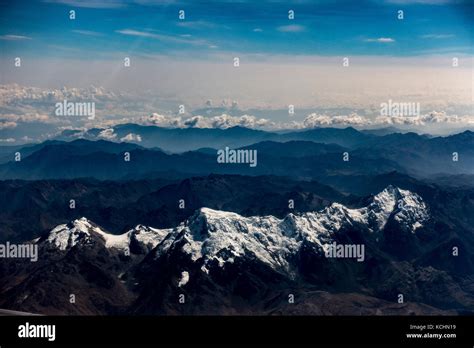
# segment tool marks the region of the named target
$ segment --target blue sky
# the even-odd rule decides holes
[[[2,3],[0,34],[1,44],[7,54],[39,55],[54,57],[98,58],[112,56],[119,51],[135,55],[150,54],[179,55],[183,50],[197,57],[205,57],[221,52],[296,55],[374,55],[411,56],[431,54],[472,54],[473,7],[468,1],[431,0],[407,1],[399,0],[381,1],[257,1],[118,1],[100,2],[91,0],[81,1],[68,0],[52,1],[14,1]],[[76,20],[70,20],[67,12],[72,9],[76,11]],[[186,20],[178,20],[178,12],[185,9]],[[289,20],[287,14],[290,9],[295,11],[295,20]],[[404,10],[404,20],[397,19],[397,10]]]
[[[204,126],[239,125],[280,129],[320,126],[345,126],[374,127],[390,125],[413,127],[427,131],[448,132],[474,126],[472,67],[473,47],[474,0],[337,0],[262,1],[120,0],[74,0],[12,1],[0,0],[0,143],[19,143],[50,138],[63,129],[105,127],[127,122],[150,123],[166,126],[197,124]],[[54,114],[54,103],[63,99],[96,102],[97,117],[93,120],[57,118]],[[378,120],[381,104],[388,101],[421,103],[419,118]],[[233,67],[234,57],[240,57],[240,68]],[[124,57],[132,59],[130,67],[124,67]],[[69,10],[76,10],[76,19],[69,19]],[[350,58],[350,66],[342,67],[344,57]],[[21,68],[14,65],[15,57],[21,57]],[[185,10],[185,20],[178,19],[179,10]],[[289,9],[295,12],[294,20],[287,19]],[[294,105],[295,114],[288,114],[288,105]],[[185,106],[185,114],[177,113],[181,104]],[[403,20],[398,19],[398,10],[403,10]],[[453,58],[459,63],[453,67]]]

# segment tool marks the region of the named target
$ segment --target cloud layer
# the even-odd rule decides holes
[[[219,128],[224,129],[237,126],[249,128],[269,128],[278,125],[264,118],[258,118],[251,115],[233,116],[226,114],[211,117],[199,115],[186,117],[182,117],[170,115],[165,115],[154,113],[142,120],[147,124],[155,125],[163,127],[188,128]]]
[[[184,128],[219,128],[223,129],[236,126],[240,126],[249,128],[280,129],[307,129],[318,127],[372,127],[393,125],[418,126],[423,126],[433,124],[454,124],[462,126],[474,126],[474,116],[468,116],[448,115],[444,112],[433,111],[426,114],[415,116],[379,116],[374,119],[354,113],[347,115],[331,115],[312,113],[306,116],[303,121],[279,122],[271,121],[264,118],[258,118],[251,115],[233,116],[226,114],[211,117],[203,116],[177,117],[177,116],[154,113],[143,119],[144,123],[163,127]]]
[[[112,131],[115,124],[132,123],[174,128],[219,128],[223,129],[238,126],[255,129],[276,130],[307,129],[318,127],[336,127],[375,128],[393,126],[407,130],[419,130],[425,133],[442,133],[474,127],[474,115],[458,113],[450,107],[457,103],[447,104],[445,108],[412,116],[380,116],[380,106],[374,105],[364,108],[300,109],[296,105],[296,115],[288,115],[288,109],[243,109],[233,98],[215,102],[204,98],[200,108],[186,108],[186,112],[178,114],[179,101],[168,102],[152,94],[147,96],[146,91],[140,95],[118,92],[113,92],[101,87],[45,89],[34,87],[26,87],[14,84],[0,86],[0,138],[2,143],[41,141],[55,137],[64,130],[79,130],[83,131],[93,128],[103,129],[97,137],[108,140],[131,142],[141,142],[140,134],[128,134],[120,138]],[[90,121],[87,117],[59,117],[54,114],[55,103],[66,100],[76,102],[95,102],[96,118]]]

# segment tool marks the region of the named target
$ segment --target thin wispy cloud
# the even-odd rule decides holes
[[[178,22],[177,25],[181,27],[193,29],[214,29],[218,27],[224,28],[227,26],[217,24],[217,23],[212,22],[208,21],[187,21],[183,20]]]
[[[277,28],[278,31],[283,32],[301,32],[305,31],[305,27],[301,25],[284,25],[286,26],[281,26]]]
[[[456,35],[452,34],[429,34],[420,36],[422,39],[443,39],[452,38]]]
[[[45,0],[44,2],[64,5],[82,8],[108,9],[127,7],[127,1],[119,0],[110,0],[106,1],[96,0]]]
[[[366,42],[370,42],[387,43],[392,43],[396,41],[392,38],[389,38],[381,37],[379,38],[370,38],[365,40]]]
[[[95,31],[83,30],[72,30],[72,32],[83,35],[90,36],[103,36],[103,34]]]
[[[124,29],[120,30],[116,30],[116,32],[124,35],[133,36],[145,37],[152,38],[159,38],[159,35],[148,32],[139,31],[130,29]]]
[[[168,35],[151,32],[141,31],[130,29],[123,29],[121,30],[116,30],[116,32],[123,35],[132,36],[142,37],[147,38],[154,39],[166,42],[178,44],[183,44],[203,46],[214,46],[206,40],[198,39],[190,39],[181,37],[177,37]]]
[[[30,40],[33,38],[29,37],[20,35],[1,35],[0,38],[0,40],[14,41],[23,40]]]

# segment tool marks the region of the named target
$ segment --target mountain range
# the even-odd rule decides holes
[[[327,128],[275,133],[237,127],[226,129],[169,129],[126,124],[110,130],[66,131],[56,138],[37,144],[0,148],[0,243],[32,243],[39,248],[38,262],[4,258],[0,264],[0,308],[42,314],[307,314],[347,315],[473,314],[474,305],[474,133],[469,131],[445,137],[437,137],[385,130],[359,131],[352,129]],[[244,163],[219,163],[217,153],[227,147],[246,153],[255,152],[256,167]],[[327,257],[337,245],[353,255],[343,257]],[[135,142],[117,142],[124,137]],[[71,304],[70,294],[77,300]]]
[[[433,248],[432,242],[449,244],[449,235],[438,230],[430,208],[419,195],[390,185],[381,192],[373,196],[361,208],[350,208],[338,203],[333,203],[318,211],[293,214],[278,218],[271,215],[245,217],[236,213],[204,208],[197,209],[187,220],[172,228],[158,229],[139,225],[120,235],[110,233],[84,217],[59,225],[35,240],[41,256],[38,262],[7,260],[0,267],[2,281],[0,307],[36,313],[59,314],[344,314],[450,314],[470,312],[474,307],[472,248],[463,250],[464,256],[444,256],[442,267],[434,261],[442,254],[449,254],[450,250]],[[365,245],[364,260],[360,262],[354,258],[329,258],[326,251],[334,243],[341,245]],[[461,263],[465,268],[461,275],[455,270]],[[406,298],[402,304],[396,301],[400,293]],[[70,294],[75,294],[77,302],[70,304]],[[296,300],[288,301],[290,294]],[[470,258],[471,266],[465,266]]]
[[[224,130],[214,129],[165,129],[154,127],[124,125],[116,129],[141,130],[150,133],[150,141],[142,140],[141,145],[130,143],[119,143],[101,140],[95,141],[83,139],[66,142],[58,140],[48,141],[20,149],[2,150],[0,169],[0,179],[65,179],[91,177],[103,180],[122,180],[150,178],[186,177],[213,174],[269,175],[288,176],[298,179],[316,179],[322,181],[329,176],[379,174],[395,171],[422,178],[444,175],[474,175],[474,133],[469,131],[446,137],[421,136],[414,133],[397,133],[380,136],[360,132],[352,128],[341,129],[327,128],[279,134],[236,127]],[[223,164],[217,162],[217,151],[227,146],[256,151],[258,163],[254,168],[245,163]],[[170,153],[169,150],[177,150],[167,142],[171,135],[182,148],[191,150],[179,153]],[[14,161],[16,152],[21,153],[21,161]],[[142,145],[156,145],[160,147],[143,147]],[[128,161],[124,154],[129,154]]]

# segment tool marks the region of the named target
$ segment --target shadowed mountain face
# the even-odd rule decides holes
[[[470,131],[466,131],[462,133],[446,137],[433,137],[423,136],[413,133],[401,134],[397,133],[371,139],[366,143],[355,151],[355,153],[364,154],[368,157],[374,156],[377,157],[383,153],[383,157],[400,163],[410,173],[423,176],[432,175],[436,173],[474,173],[474,133]],[[457,157],[457,161],[452,159]]]
[[[280,219],[271,215],[246,217],[231,212],[202,208],[178,226],[167,229],[156,229],[140,225],[120,235],[113,235],[84,217],[67,224],[59,225],[35,241],[41,256],[37,262],[7,260],[0,265],[0,275],[4,281],[0,289],[1,307],[32,312],[62,314],[272,314],[452,314],[472,310],[474,303],[472,285],[474,268],[465,263],[472,259],[472,242],[467,239],[458,242],[465,244],[463,260],[446,256],[443,269],[434,266],[432,257],[435,250],[426,240],[442,245],[449,242],[450,233],[439,234],[437,218],[431,215],[430,207],[415,193],[390,186],[367,200],[367,204],[358,208],[349,208],[336,202],[319,211],[287,215]],[[364,249],[342,257],[327,252],[334,245],[364,245]],[[70,293],[78,294],[78,305],[68,304]],[[460,262],[464,265],[463,277],[455,271]],[[397,303],[399,293],[406,295],[406,303]],[[290,294],[295,297],[294,303],[287,301]],[[329,306],[340,301],[344,306]],[[32,291],[33,284],[42,291]]]
[[[102,144],[80,140],[78,145],[75,140],[71,143],[55,143],[40,147],[40,149],[18,162],[10,162],[0,165],[0,176],[6,179],[14,178],[27,179],[55,179],[92,177],[103,180],[134,179],[149,176],[162,176],[171,171],[191,175],[195,174],[204,175],[215,173],[221,174],[272,175],[289,176],[297,178],[315,178],[329,173],[366,174],[370,172],[377,173],[393,170],[403,170],[395,162],[381,158],[365,159],[361,156],[353,156],[352,161],[343,161],[344,149],[338,146],[303,142],[275,143],[260,143],[255,145],[257,152],[257,164],[254,168],[247,163],[217,163],[217,150],[213,153],[199,151],[180,154],[168,154],[159,150],[139,148],[133,145],[123,143],[117,144],[108,142],[105,151],[97,150]],[[85,141],[86,150],[82,145]]]

